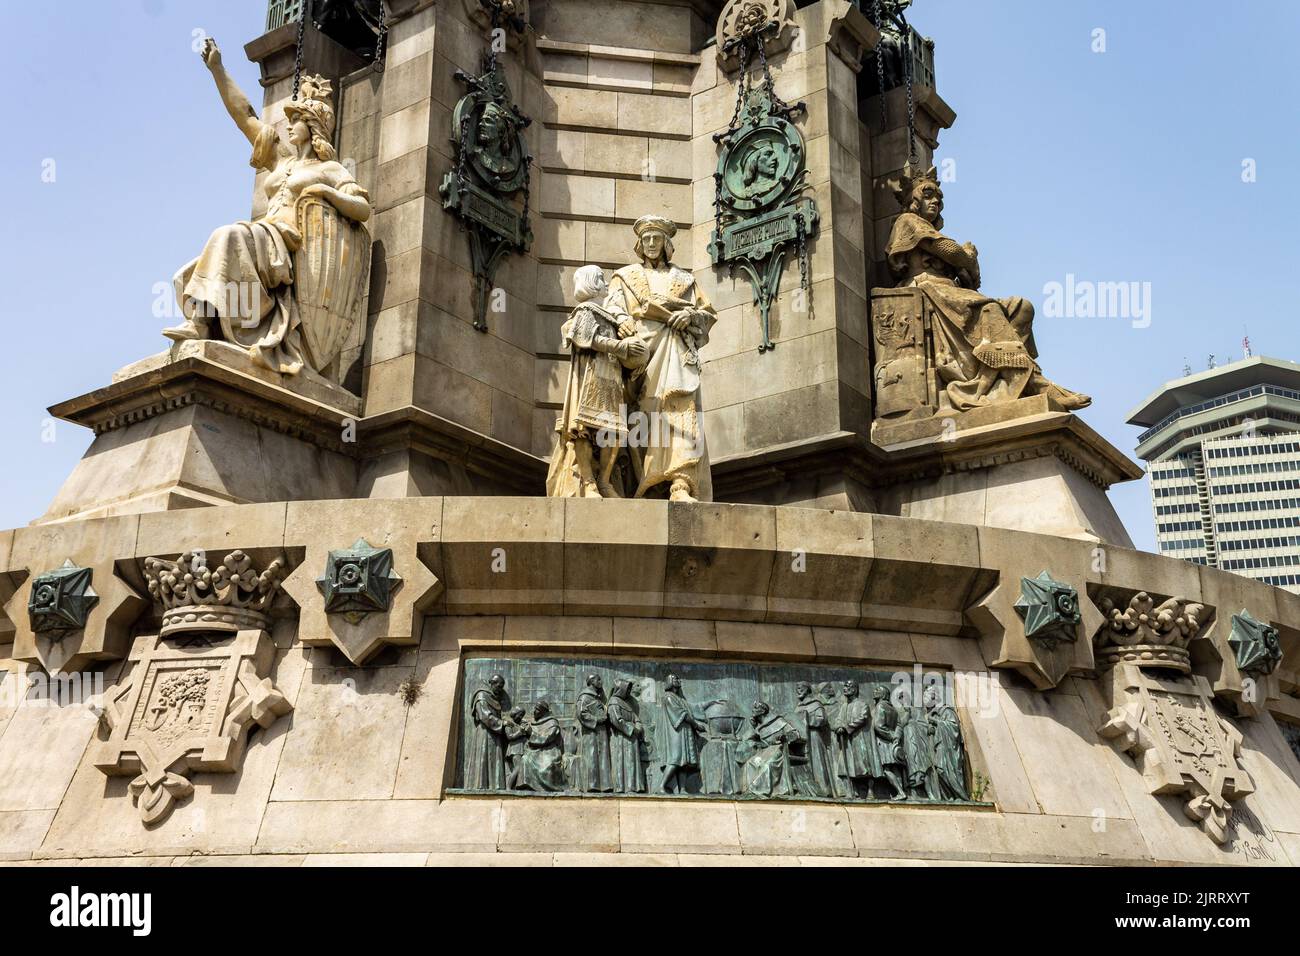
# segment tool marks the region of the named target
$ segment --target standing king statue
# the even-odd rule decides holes
[[[367,234],[358,224],[368,220],[372,209],[366,192],[336,158],[332,143],[335,121],[329,82],[320,76],[303,77],[300,96],[284,107],[289,126],[286,143],[273,126],[259,119],[246,97],[223,68],[217,43],[208,37],[201,52],[228,113],[253,147],[251,166],[269,173],[263,186],[269,203],[261,218],[222,226],[212,233],[199,256],[180,269],[172,281],[185,321],[162,334],[174,340],[222,338],[246,350],[256,364],[284,374],[296,375],[305,367],[327,375],[358,319],[371,246]]]

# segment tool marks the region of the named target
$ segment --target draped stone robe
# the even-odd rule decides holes
[[[919,288],[934,308],[935,367],[950,406],[960,411],[991,402],[1010,401],[1027,395],[1046,394],[1068,409],[1085,407],[1091,399],[1044,378],[1038,363],[1032,329],[1033,305],[1021,297],[994,299],[969,286],[979,283],[925,249],[926,241],[948,240],[933,224],[914,212],[902,212],[895,221],[886,250],[891,269],[903,278],[903,285]],[[979,395],[981,374],[992,370],[998,376],[984,396]]]
[[[347,195],[368,199],[367,193],[340,162],[296,157],[271,125],[262,124],[249,165],[268,172],[264,187],[269,203],[262,217],[220,227],[211,234],[199,256],[182,266],[172,280],[179,308],[188,319],[201,321],[218,318],[225,340],[247,349],[253,361],[271,371],[296,375],[306,363],[305,341],[293,288],[293,254],[303,242],[297,227],[297,199],[308,185],[325,184]]]
[[[646,445],[640,457],[640,477],[635,497],[643,497],[654,488],[683,478],[692,496],[701,501],[712,501],[711,477],[702,424],[699,350],[707,343],[716,315],[691,273],[671,265],[656,269],[635,263],[617,270],[611,280],[605,307],[620,322],[630,317],[636,325],[635,335],[647,345],[649,356],[644,368],[633,371],[630,384],[647,427],[640,437],[634,424],[629,431],[629,443]],[[671,313],[690,307],[701,310],[694,326],[677,332],[664,323]]]
[[[599,454],[599,442],[623,443],[627,435],[626,412],[628,403],[622,362],[612,353],[619,341],[617,323],[607,311],[594,303],[584,302],[575,308],[561,330],[563,348],[571,354],[562,409],[555,426],[558,437],[546,478],[547,495],[553,497],[578,497],[582,490],[575,453],[569,443],[576,439],[584,439],[593,443],[594,454]]]

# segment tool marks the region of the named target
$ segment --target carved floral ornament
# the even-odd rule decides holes
[[[765,54],[770,56],[787,49],[791,44],[795,30],[793,15],[794,4],[788,0],[729,0],[719,18],[716,36],[716,46],[720,63],[727,72],[738,68],[742,62],[737,51],[741,45],[762,39]]]

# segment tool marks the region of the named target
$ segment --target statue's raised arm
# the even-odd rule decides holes
[[[232,119],[251,144],[255,145],[266,124],[262,122],[246,96],[225,70],[218,45],[212,37],[206,37],[200,53],[204,63],[209,70],[226,109]]]

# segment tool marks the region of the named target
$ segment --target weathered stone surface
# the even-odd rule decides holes
[[[295,709],[294,730],[281,755],[270,799],[274,801],[380,800],[392,798],[403,734],[392,730],[404,726],[407,711],[396,691],[411,672],[407,667],[344,668],[312,666],[306,670]]]

